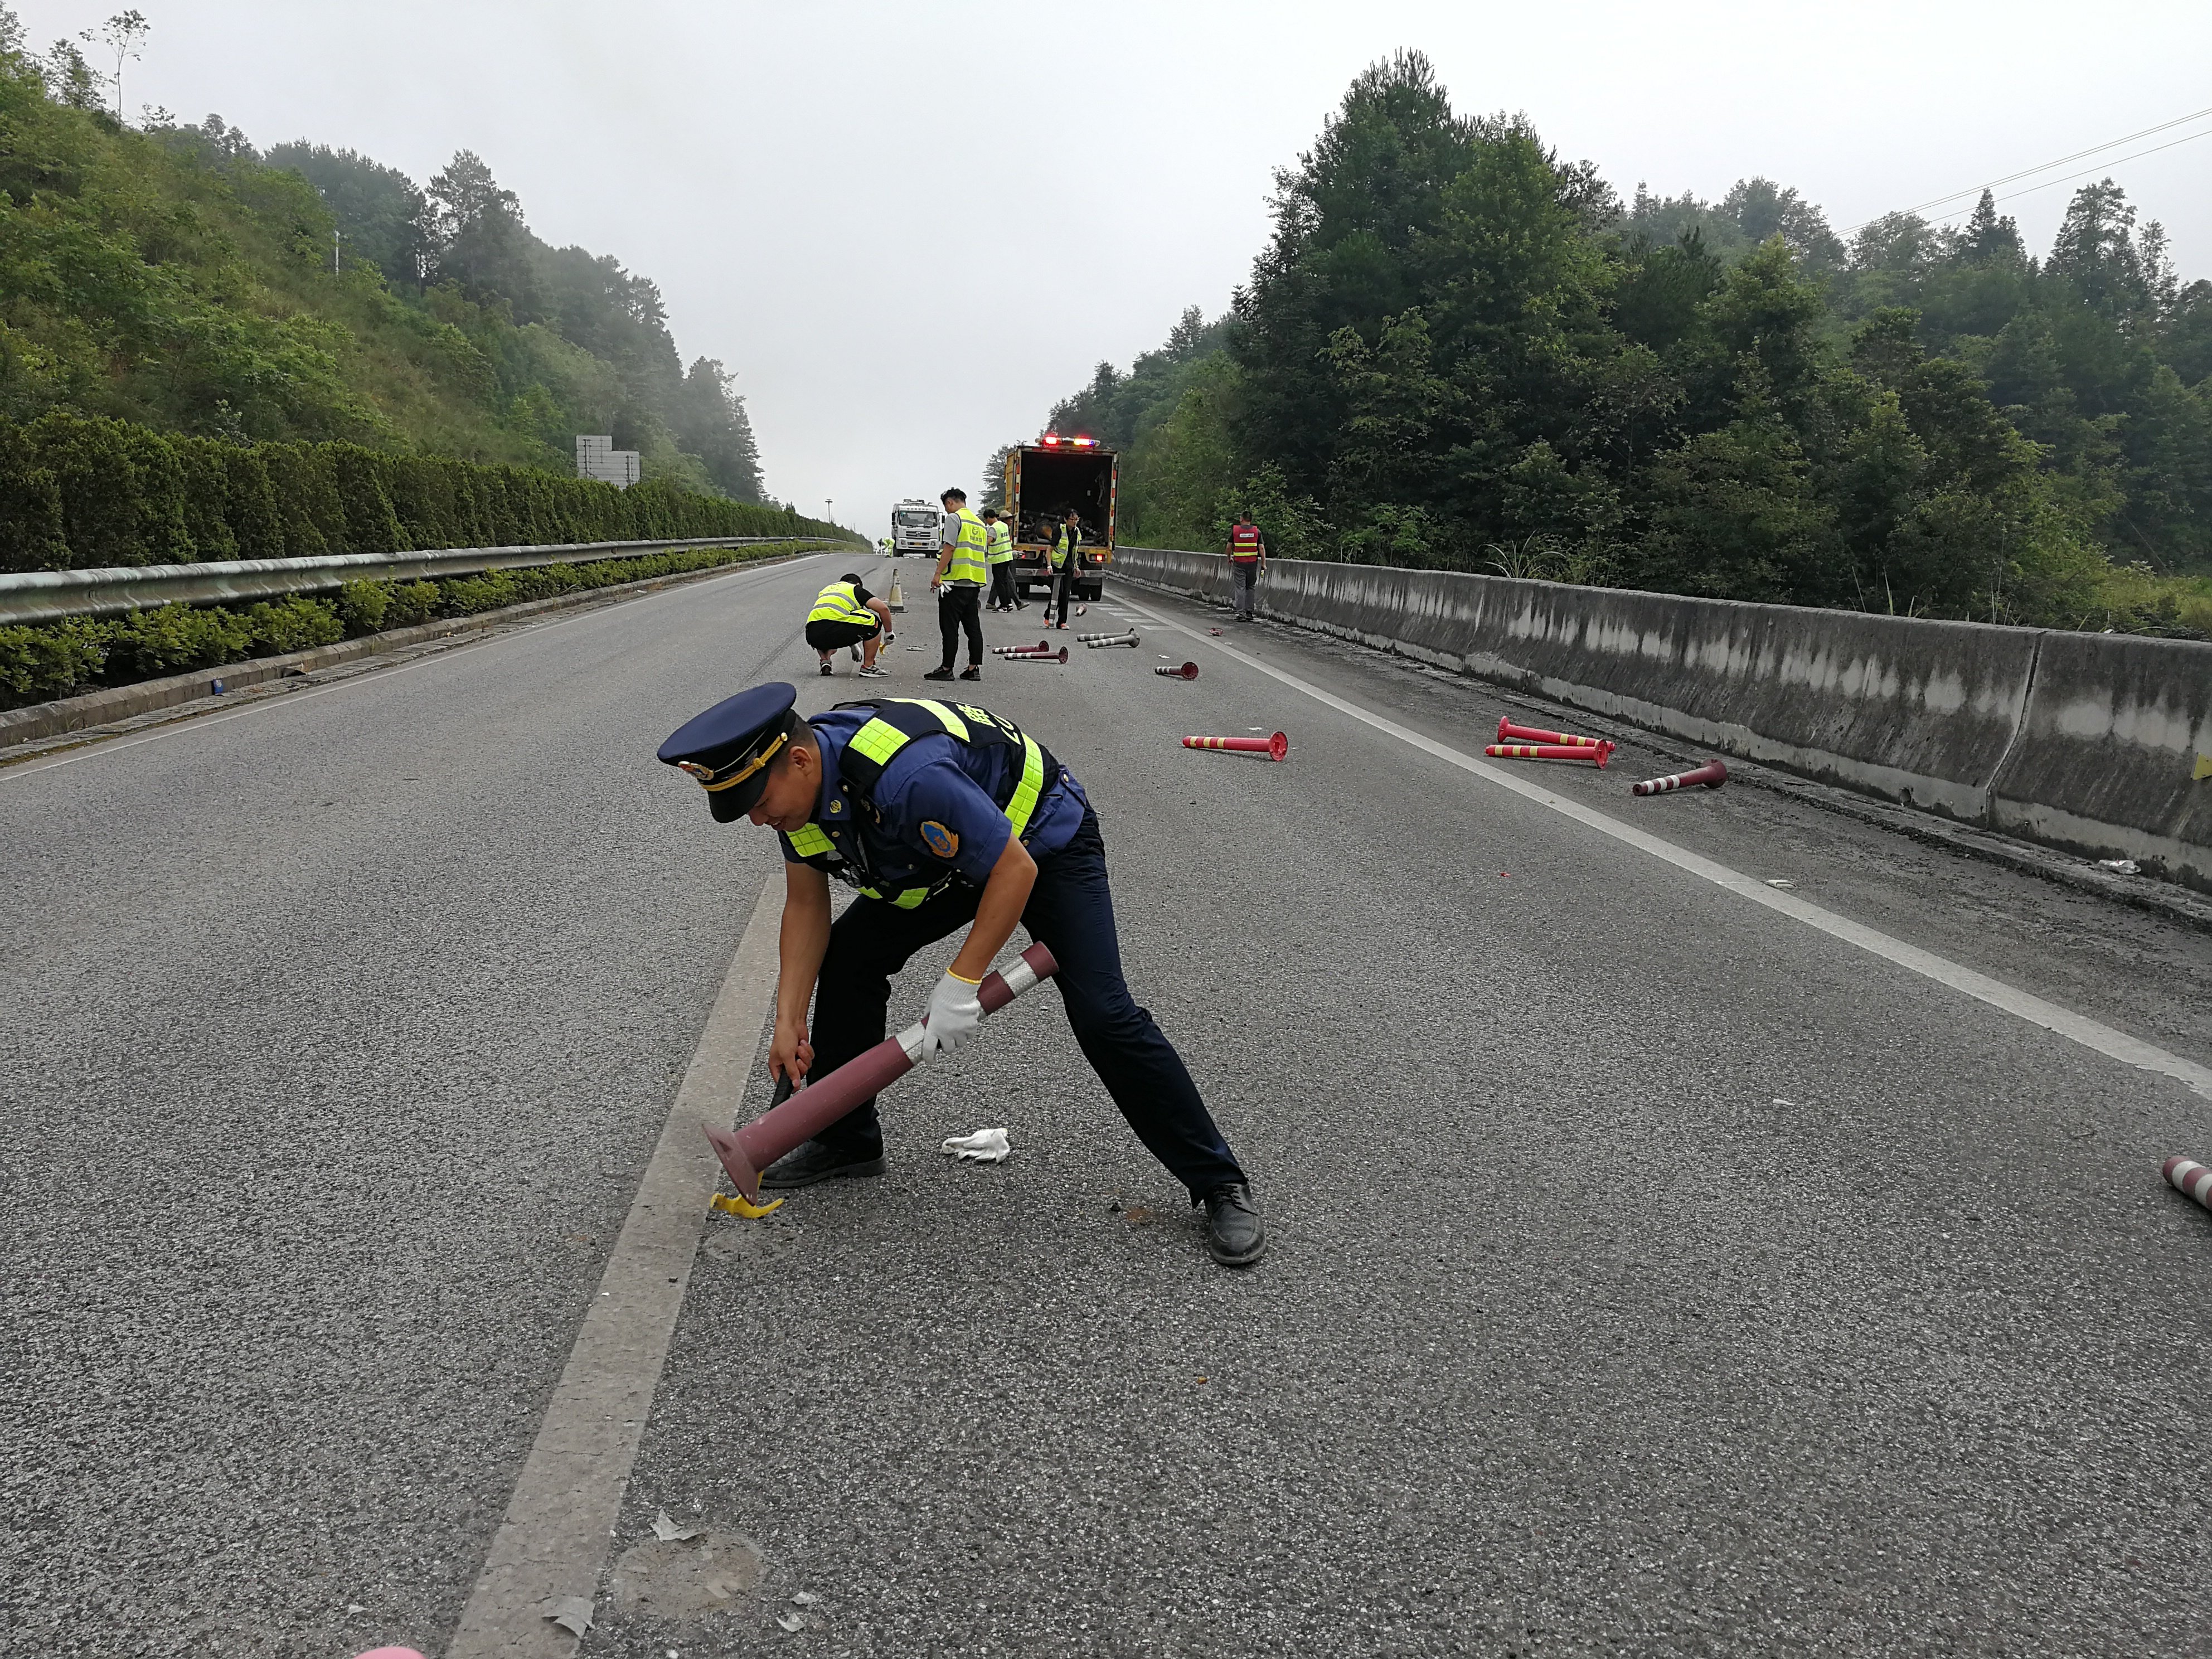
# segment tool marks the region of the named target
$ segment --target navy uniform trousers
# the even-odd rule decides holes
[[[1089,808],[1067,847],[1038,860],[1038,874],[1021,921],[1030,934],[1052,951],[1060,967],[1054,978],[1079,1047],[1144,1146],[1198,1198],[1222,1183],[1245,1180],[1180,1058],[1146,1010],[1136,1005],[1123,977],[1101,832]],[[909,910],[865,896],[855,901],[835,923],[817,986],[811,1074],[822,1078],[885,1038],[890,975],[901,969],[914,953],[973,921],[981,890],[963,881]],[[870,1098],[818,1138],[830,1146],[872,1157],[882,1144],[876,1102]]]

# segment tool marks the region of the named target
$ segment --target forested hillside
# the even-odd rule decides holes
[[[1483,570],[1742,599],[2049,624],[2212,633],[2212,284],[2178,280],[2161,233],[2108,180],[2078,191],[2051,250],[2035,257],[1990,198],[1958,228],[1894,214],[1839,237],[1818,208],[1767,180],[1745,180],[1718,203],[1616,193],[1589,163],[1565,163],[1520,118],[1457,116],[1425,59],[1406,53],[1360,76],[1310,151],[1279,176],[1275,232],[1224,319],[1187,313],[1166,345],[1121,374],[1108,364],[1048,419],[1121,448],[1124,540],[1217,546],[1235,509],[1249,506],[1282,555]]]
[[[618,447],[640,450],[647,477],[745,501],[763,499],[759,462],[745,410],[721,363],[703,357],[683,367],[657,288],[609,257],[544,243],[482,159],[464,151],[424,186],[362,155],[302,141],[261,151],[223,120],[126,126],[103,107],[108,85],[69,43],[32,55],[12,15],[0,6],[0,421],[27,422],[53,410],[112,417],[172,433],[233,441],[315,440],[573,473],[574,434],[612,432]]]

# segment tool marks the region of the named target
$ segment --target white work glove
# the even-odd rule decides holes
[[[925,1020],[925,1038],[921,1057],[927,1060],[940,1052],[950,1052],[975,1030],[984,1016],[977,995],[979,981],[969,981],[947,970],[933,990]]]

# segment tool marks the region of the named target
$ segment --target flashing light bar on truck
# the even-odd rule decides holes
[[[1099,441],[1087,436],[1079,436],[1066,438],[1053,433],[1047,433],[1040,441],[1045,447],[1058,447],[1063,444],[1077,447],[1095,447]]]

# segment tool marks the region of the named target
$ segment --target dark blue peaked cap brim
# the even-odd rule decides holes
[[[765,769],[733,784],[720,776],[738,769],[784,730],[796,700],[796,687],[781,682],[756,686],[726,699],[687,721],[659,746],[656,757],[664,763],[691,769],[707,788],[716,820],[728,822],[750,809],[765,784]]]

